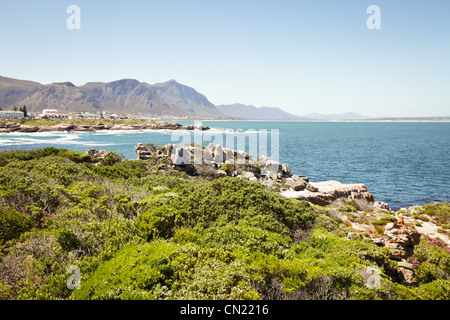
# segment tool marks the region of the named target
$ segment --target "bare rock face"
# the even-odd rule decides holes
[[[21,125],[19,123],[9,122],[0,122],[0,133],[8,133],[12,132],[17,131],[19,130]]]
[[[39,128],[38,126],[28,125],[20,125],[20,129],[17,131],[22,132],[30,133],[32,132],[36,132],[40,129]]]
[[[141,143],[139,143],[135,148],[135,152],[137,156],[137,158],[141,160],[145,160],[150,159],[155,152],[156,151],[149,147],[151,146],[146,146]]]
[[[46,126],[40,126],[38,132],[47,132],[66,131],[71,131],[75,129],[76,129],[79,131],[88,131],[87,128],[81,127],[83,126],[78,126],[74,124],[68,123],[66,123],[54,125]],[[90,129],[90,126],[86,126],[89,127]]]
[[[343,184],[337,181],[325,181],[321,182],[311,182],[307,185],[305,190],[299,191],[287,191],[280,193],[283,195],[290,198],[295,198],[299,200],[305,200],[314,204],[323,206],[331,204],[334,201],[340,198],[353,199],[364,199],[369,202],[373,202],[374,198],[372,194],[369,193],[365,185],[361,184]]]
[[[301,191],[305,189],[307,187],[308,183],[308,179],[306,178],[290,178],[286,179],[285,185],[295,191]]]
[[[374,201],[373,207],[377,209],[390,210],[390,208],[388,204],[384,202],[380,201],[376,201],[375,203]]]
[[[182,129],[187,130],[200,130],[202,131],[211,129],[209,127],[201,125],[202,124],[197,124],[195,125],[189,125],[182,127]]]
[[[384,241],[384,246],[388,247],[391,251],[393,255],[394,259],[399,260],[406,259],[412,255],[414,251],[414,246],[418,245],[420,241],[420,234],[415,229],[404,224],[402,219],[400,219],[396,222],[386,224],[384,234],[389,238]]]
[[[103,160],[106,156],[106,155],[110,153],[112,151],[104,150],[88,149],[87,148],[86,153],[94,159],[101,160]]]

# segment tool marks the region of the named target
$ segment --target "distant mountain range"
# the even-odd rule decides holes
[[[238,104],[226,105],[218,105],[217,107],[220,112],[232,118],[235,118],[249,120],[307,120],[307,118],[294,115],[284,111],[282,109],[274,107],[256,107],[252,105],[245,105],[236,103]]]
[[[314,113],[301,116],[291,114],[279,108],[271,107],[257,107],[250,105],[236,104],[215,106],[203,95],[192,88],[179,83],[173,80],[153,85],[133,79],[124,79],[111,82],[89,82],[81,86],[76,86],[70,82],[64,82],[48,84],[42,84],[31,81],[19,80],[0,76],[0,106],[5,110],[15,106],[19,107],[26,105],[28,111],[41,111],[45,109],[58,109],[61,113],[72,112],[94,112],[106,110],[113,112],[125,114],[137,113],[159,115],[199,117],[221,119],[266,120],[349,120],[368,119],[368,117],[353,113],[326,115]]]
[[[256,107],[252,105],[234,104],[230,105],[218,105],[217,108],[224,114],[230,117],[248,120],[356,120],[369,119],[369,117],[350,112],[341,114],[335,114],[327,115],[315,113],[307,114],[303,116],[300,116],[289,113],[279,108],[273,107]]]

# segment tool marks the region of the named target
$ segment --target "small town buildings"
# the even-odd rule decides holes
[[[0,119],[23,119],[24,117],[24,112],[20,111],[0,111]]]
[[[50,116],[55,115],[57,114],[57,110],[55,109],[45,109],[42,111],[42,115],[45,116]]]
[[[39,115],[40,118],[47,117],[45,118],[52,119],[68,119],[68,114],[59,114],[57,109],[44,109]]]

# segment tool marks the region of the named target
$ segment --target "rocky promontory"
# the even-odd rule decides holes
[[[205,147],[191,145],[179,146],[175,144],[169,144],[157,147],[151,144],[144,145],[140,143],[134,148],[138,159],[146,160],[151,159],[158,159],[167,164],[173,169],[186,172],[188,175],[215,178],[226,176],[242,178],[251,181],[257,181],[278,190],[282,196],[307,201],[311,203],[323,206],[328,205],[339,199],[344,198],[349,200],[356,199],[362,199],[370,203],[374,203],[374,198],[363,184],[343,184],[337,181],[310,182],[308,178],[302,175],[291,174],[291,169],[288,164],[281,164],[280,162],[269,159],[265,156],[255,157],[241,150],[233,150],[211,143]]]

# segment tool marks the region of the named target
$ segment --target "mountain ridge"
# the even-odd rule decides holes
[[[340,114],[326,115],[314,113],[301,116],[290,113],[276,107],[259,107],[237,103],[229,105],[221,104],[217,106],[210,102],[206,96],[200,93],[193,88],[180,83],[173,79],[163,82],[151,84],[130,78],[126,78],[107,82],[90,82],[77,86],[68,81],[43,84],[34,81],[14,79],[0,76],[0,108],[26,105],[28,111],[41,111],[45,109],[56,109],[62,112],[96,112],[105,110],[123,114],[137,113],[142,114],[197,117],[220,119],[262,120],[364,120],[370,118],[351,112]]]
[[[63,112],[68,111],[79,112],[83,111],[92,112],[107,110],[120,113],[143,113],[161,115],[177,115],[201,117],[226,118],[205,96],[192,88],[172,80],[152,85],[135,79],[124,79],[108,82],[89,82],[79,87],[70,82],[60,82],[48,84],[42,84],[26,80],[19,80],[11,78],[0,77],[0,107],[6,107],[27,105],[27,111],[41,111],[45,109],[57,109]]]

